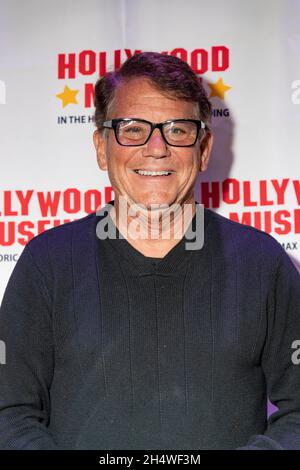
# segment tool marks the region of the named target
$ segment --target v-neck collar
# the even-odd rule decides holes
[[[107,238],[103,240],[98,239],[100,251],[102,243],[108,243],[119,257],[126,265],[126,269],[138,276],[153,275],[153,274],[170,276],[178,274],[185,271],[186,267],[186,262],[189,261],[192,254],[200,250],[187,250],[185,244],[186,242],[190,243],[194,240],[185,236],[191,229],[195,233],[197,210],[183,237],[178,242],[164,257],[160,258],[147,257],[131,245],[120,233],[117,227],[112,220],[110,216],[107,217],[107,222],[111,224],[111,228],[117,234],[115,239]],[[114,205],[114,199],[103,208],[97,212],[97,218],[107,215],[112,205]],[[210,219],[209,211],[204,210],[204,236]]]

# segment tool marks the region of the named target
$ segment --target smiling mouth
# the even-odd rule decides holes
[[[158,171],[154,171],[137,169],[133,171],[140,176],[150,176],[154,177],[161,176],[168,176],[174,173],[172,170]]]

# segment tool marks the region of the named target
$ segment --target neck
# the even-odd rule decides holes
[[[114,205],[110,212],[110,217],[122,235],[129,243],[146,256],[160,258],[165,256],[183,237],[196,211],[196,204],[193,194],[189,199],[182,204],[162,205],[157,205],[150,208],[146,208],[135,203],[130,203],[127,198],[122,197],[116,198]]]

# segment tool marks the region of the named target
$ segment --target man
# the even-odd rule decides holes
[[[102,78],[96,84],[96,130],[94,139],[99,167],[107,171],[116,197],[101,212],[44,232],[27,244],[8,283],[1,307],[0,334],[7,346],[7,364],[0,366],[0,444],[8,449],[300,449],[300,369],[293,357],[295,342],[300,339],[299,275],[279,243],[266,233],[228,220],[208,209],[204,209],[204,243],[197,249],[186,247],[191,228],[197,228],[201,212],[194,196],[194,188],[198,172],[207,169],[212,143],[210,127],[211,108],[200,82],[189,66],[177,58],[149,52],[135,55],[118,70]],[[278,408],[267,423],[267,395]],[[192,208],[185,220],[181,216],[186,208]],[[104,237],[103,222],[107,225],[109,236]],[[169,215],[170,227],[165,223],[164,214]]]

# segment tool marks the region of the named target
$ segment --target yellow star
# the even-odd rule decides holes
[[[215,83],[208,83],[209,88],[210,86],[211,92],[209,98],[216,96],[218,97],[222,100],[224,100],[224,96],[225,92],[231,89],[231,87],[224,84],[223,79],[221,78]]]
[[[78,103],[76,99],[76,95],[78,94],[79,90],[72,90],[67,86],[65,86],[64,89],[65,90],[61,93],[56,95],[56,97],[62,100],[62,106],[63,108],[69,104],[71,103],[75,104],[79,104]]]

